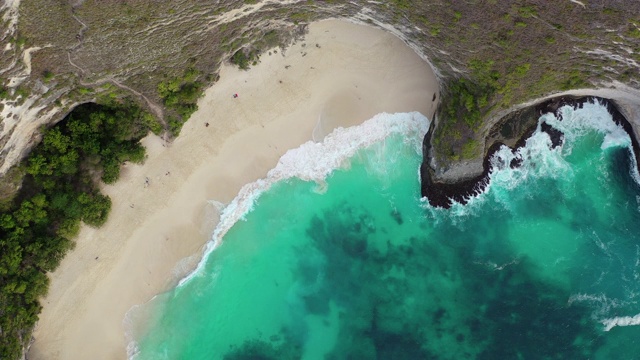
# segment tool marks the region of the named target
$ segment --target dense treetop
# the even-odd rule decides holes
[[[74,246],[73,237],[77,234],[81,221],[91,226],[100,226],[106,221],[111,205],[110,199],[99,191],[99,182],[112,183],[118,178],[121,164],[126,161],[144,162],[145,151],[138,140],[148,132],[151,117],[130,101],[105,105],[87,104],[79,106],[59,124],[45,131],[41,142],[21,166],[24,176],[22,188],[15,198],[2,204],[0,216],[0,359],[11,359],[19,357],[41,310],[39,298],[46,294],[49,280],[46,274],[56,268],[67,251]]]

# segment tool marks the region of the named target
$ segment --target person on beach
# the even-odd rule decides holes
[[[238,95],[236,92],[233,96],[233,98],[237,98],[238,96]]]

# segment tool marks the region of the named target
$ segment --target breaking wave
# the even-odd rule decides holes
[[[514,151],[504,146],[494,154],[491,160],[492,169],[489,176],[490,180],[488,186],[481,195],[486,194],[492,186],[503,189],[513,189],[532,178],[546,178],[571,180],[574,175],[571,164],[566,161],[567,157],[571,155],[576,141],[586,135],[594,132],[605,136],[600,145],[602,150],[617,147],[627,147],[635,163],[635,156],[631,148],[631,139],[623,127],[615,123],[607,108],[598,103],[585,103],[582,108],[576,109],[570,106],[564,106],[559,109],[559,117],[550,112],[539,117],[537,128],[531,137],[526,140],[526,145]],[[564,133],[563,145],[553,148],[550,136],[540,128],[543,122]],[[632,176],[640,185],[640,177],[636,166],[632,166],[630,170]],[[518,162],[522,166],[513,167],[509,166],[514,162]]]
[[[339,168],[359,150],[370,146],[385,139],[392,134],[401,134],[406,135],[405,139],[419,149],[422,143],[422,139],[428,130],[430,122],[425,116],[417,112],[409,113],[379,114],[360,125],[347,128],[338,128],[318,143],[311,141],[306,142],[299,147],[288,151],[281,157],[275,168],[269,171],[266,177],[242,187],[239,193],[233,201],[222,210],[220,220],[213,233],[212,238],[206,245],[202,259],[194,271],[182,279],[177,286],[181,286],[201,271],[207,260],[209,254],[219,246],[225,234],[252,209],[256,200],[275,183],[295,177],[307,181],[314,181],[319,184],[319,188],[326,188],[324,181],[334,170]]]

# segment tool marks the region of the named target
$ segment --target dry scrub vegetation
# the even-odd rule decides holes
[[[392,25],[405,40],[431,61],[440,76],[445,96],[434,137],[438,158],[450,161],[480,156],[479,133],[487,116],[516,104],[560,90],[594,86],[616,80],[639,88],[636,74],[640,68],[640,3],[615,1],[585,2],[531,0],[441,1],[395,0],[377,3],[338,0],[278,1],[247,1],[229,0],[217,2],[187,0],[171,1],[132,0],[124,1],[73,1],[40,0],[21,2],[19,27],[11,39],[19,49],[42,48],[31,53],[31,74],[22,85],[4,92],[6,98],[25,96],[44,85],[48,88],[41,98],[56,97],[46,103],[44,109],[58,105],[61,109],[52,121],[59,119],[76,104],[94,100],[101,95],[116,97],[132,93],[160,119],[165,129],[175,134],[193,108],[199,90],[215,81],[217,69],[222,61],[232,60],[244,68],[258,60],[260,53],[273,46],[286,44],[304,32],[304,24],[319,18],[342,17],[375,24]],[[180,97],[186,104],[168,104],[161,86],[177,81],[188,94]],[[4,56],[4,66],[12,60]],[[3,137],[11,136],[7,129]]]

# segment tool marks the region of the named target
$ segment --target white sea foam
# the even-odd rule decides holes
[[[605,136],[601,145],[601,149],[617,147],[627,147],[633,162],[630,170],[630,174],[636,183],[640,184],[640,175],[638,171],[636,157],[632,147],[632,143],[631,138],[621,125],[616,124],[606,108],[598,102],[596,103],[585,103],[581,109],[574,109],[569,106],[561,107],[562,120],[560,121],[552,114],[547,114],[543,116],[548,123],[561,131],[565,134],[565,144],[562,149],[565,155],[571,152],[571,146],[577,137],[583,136],[590,131],[595,131]]]
[[[486,195],[491,188],[511,190],[519,186],[525,181],[532,177],[556,178],[560,176],[569,180],[573,175],[572,167],[564,159],[571,154],[573,145],[577,139],[591,132],[596,132],[605,136],[601,144],[601,149],[616,147],[628,147],[635,165],[635,155],[631,148],[631,139],[622,126],[616,124],[606,108],[599,103],[585,103],[582,108],[576,109],[570,106],[564,106],[559,110],[560,118],[551,113],[544,114],[539,118],[538,127],[522,148],[514,152],[505,146],[498,150],[490,160],[492,168],[489,177],[489,182],[485,189],[472,198],[475,202]],[[553,149],[550,136],[541,130],[541,125],[543,121],[564,133],[564,140],[562,146]],[[504,204],[507,209],[511,199],[509,195],[500,191],[493,191],[496,200]],[[640,175],[636,166],[631,166],[631,175],[640,185]],[[518,161],[522,163],[519,167],[513,168],[509,167],[512,161]],[[468,210],[457,211],[466,214]]]
[[[548,134],[537,130],[530,138],[526,140],[526,145],[514,152],[505,146],[495,153],[491,161],[492,167],[492,171],[490,175],[490,182],[506,189],[514,189],[530,176],[556,178],[561,176],[565,178],[571,174],[571,169],[564,159],[559,149],[551,147],[551,140]],[[511,168],[510,165],[513,160],[518,161],[522,161],[522,166]]]
[[[282,156],[274,169],[270,170],[265,178],[243,186],[238,195],[221,213],[220,220],[205,248],[203,257],[195,270],[180,281],[178,286],[182,286],[196,275],[201,273],[210,253],[221,244],[222,239],[227,232],[252,209],[255,202],[263,192],[267,191],[274,183],[295,177],[307,181],[315,181],[320,189],[326,188],[324,181],[334,170],[339,168],[359,150],[383,140],[391,134],[404,134],[406,141],[420,149],[424,135],[428,130],[430,120],[418,112],[411,113],[379,114],[360,125],[348,128],[337,128],[319,143],[311,141],[305,143],[298,148],[288,151]]]
[[[599,103],[584,103],[582,108],[576,109],[570,106],[563,106],[560,110],[561,119],[550,113],[544,115],[540,118],[545,121],[550,125],[564,133],[565,139],[569,147],[579,137],[593,130],[606,136],[601,146],[602,149],[615,146],[627,146],[631,144],[631,139],[622,126],[616,124],[606,108]]]
[[[614,309],[631,305],[630,301],[625,301],[617,299],[608,298],[605,294],[581,294],[583,293],[571,295],[567,303],[570,305],[575,302],[584,302],[588,303],[592,306],[596,306],[596,310],[593,314],[593,318],[600,322],[604,325],[604,331],[610,331],[613,327],[620,326],[631,326],[640,325],[640,314],[633,316],[618,316],[610,318],[605,317]]]
[[[629,305],[628,301],[624,301],[617,299],[608,297],[602,293],[598,294],[594,294],[578,293],[570,296],[568,300],[568,304],[570,305],[581,302],[589,303],[591,306],[596,308],[596,310],[593,314],[595,318],[602,318],[608,314],[609,314],[612,309],[618,308]]]
[[[127,354],[127,358],[131,360],[135,360],[139,352],[139,348],[138,344],[135,340],[135,331],[134,331],[136,324],[139,324],[138,318],[142,317],[141,312],[146,310],[145,305],[144,304],[140,305],[135,305],[127,311],[123,320],[123,326],[125,329],[125,338],[127,343],[126,350]]]
[[[617,326],[635,326],[640,325],[640,314],[633,316],[626,316],[610,318],[603,320],[602,323],[605,327],[605,331],[609,331],[613,328]]]

